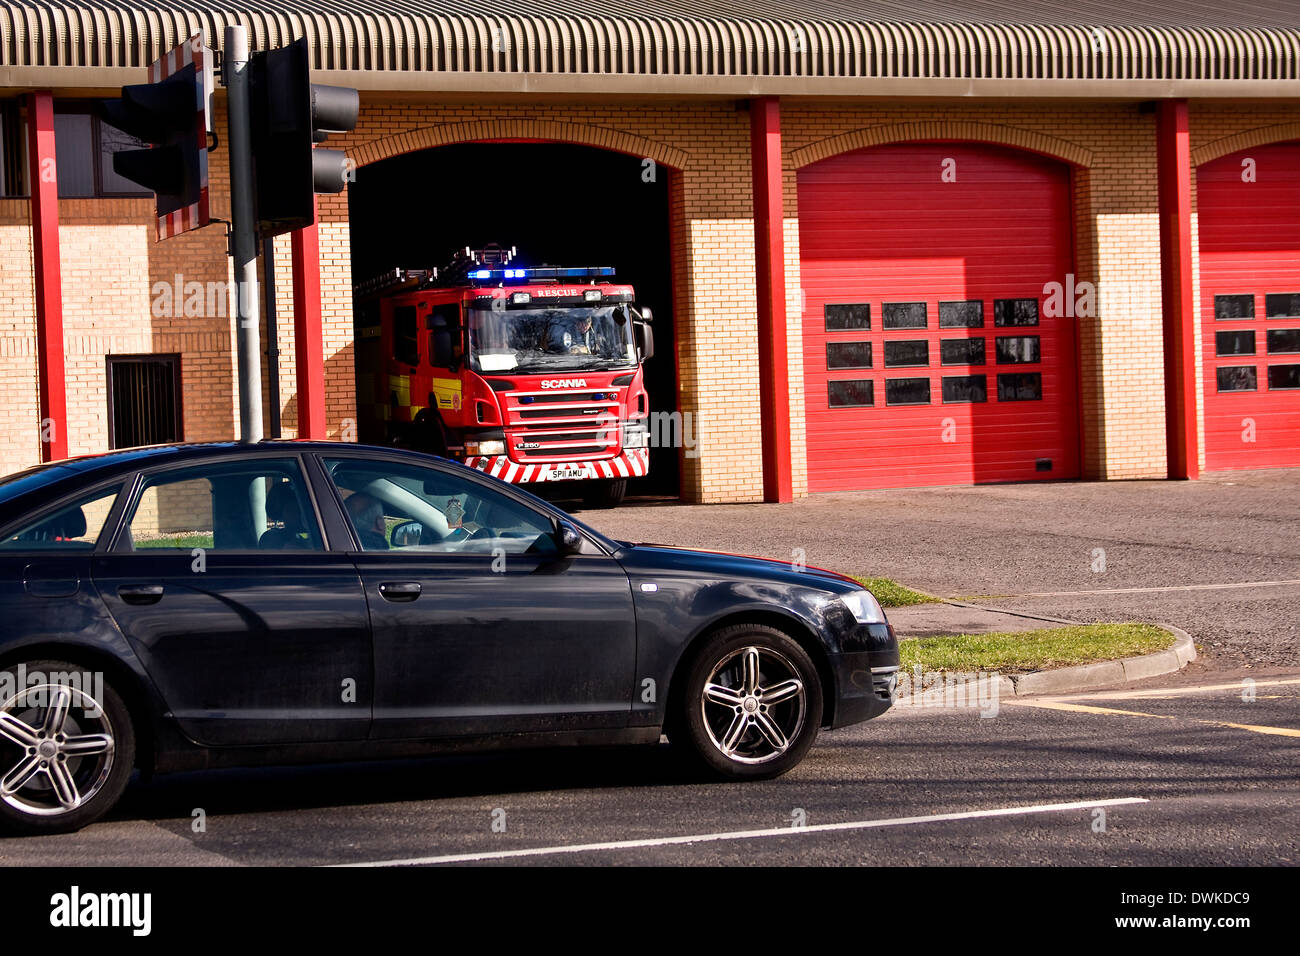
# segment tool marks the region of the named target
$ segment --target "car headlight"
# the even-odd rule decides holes
[[[470,440],[465,443],[466,454],[472,456],[496,456],[505,454],[505,443],[501,440],[476,441]]]
[[[648,446],[648,430],[641,428],[627,429],[623,436],[622,444],[624,448],[633,449],[644,448]]]
[[[878,624],[887,622],[884,613],[877,599],[868,590],[858,590],[840,596],[839,599],[850,611],[859,624]]]

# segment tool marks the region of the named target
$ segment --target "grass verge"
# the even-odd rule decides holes
[[[903,670],[910,670],[918,665],[924,670],[973,671],[996,671],[1007,674],[1055,668],[1141,655],[1171,648],[1175,641],[1174,635],[1158,626],[1136,622],[1124,622],[1056,627],[1027,631],[905,639],[899,641]]]
[[[886,608],[901,607],[929,603],[937,603],[940,599],[908,588],[888,578],[874,577],[851,575],[873,594],[882,606]]]

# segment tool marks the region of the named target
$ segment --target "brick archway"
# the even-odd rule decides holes
[[[1244,149],[1286,141],[1300,139],[1300,122],[1296,122],[1258,128],[1219,139],[1192,150],[1190,156],[1191,164],[1196,167]]]
[[[789,157],[790,165],[797,169],[838,154],[868,147],[910,141],[959,140],[981,142],[1021,148],[1067,162],[1075,166],[1087,168],[1093,164],[1093,152],[1075,143],[1039,132],[1001,125],[963,121],[935,121],[906,123],[860,129],[814,142],[793,151]]]
[[[538,119],[501,119],[446,124],[407,131],[353,147],[347,151],[359,167],[402,154],[439,146],[480,141],[509,139],[540,140],[591,146],[654,160],[656,164],[680,171],[687,165],[688,155],[683,150],[617,129]]]

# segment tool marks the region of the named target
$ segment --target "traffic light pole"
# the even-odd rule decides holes
[[[263,438],[257,263],[256,220],[252,164],[249,80],[249,44],[247,30],[244,26],[227,26],[224,31],[224,61],[222,79],[227,88],[231,207],[231,248],[237,292],[237,347],[241,441],[254,444]]]

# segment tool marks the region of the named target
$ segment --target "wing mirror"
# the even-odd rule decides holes
[[[390,535],[391,547],[396,548],[414,547],[422,544],[423,526],[419,521],[409,520],[400,523],[392,528]]]
[[[561,556],[569,556],[581,553],[584,539],[575,527],[567,522],[559,521],[554,536],[557,547]]]
[[[642,361],[646,361],[654,356],[654,337],[652,328],[646,321],[636,321],[633,326],[636,345]]]

